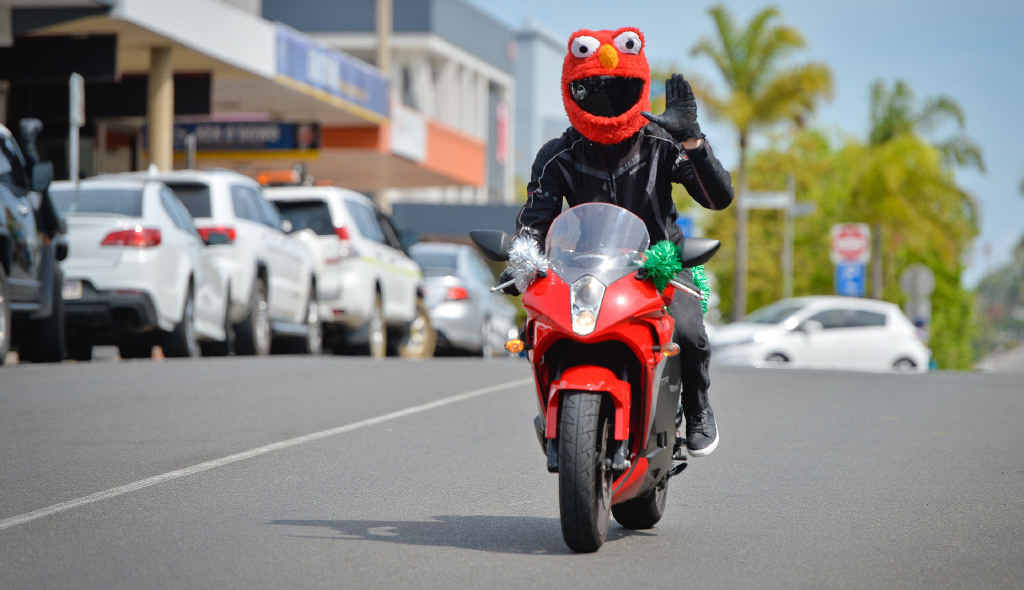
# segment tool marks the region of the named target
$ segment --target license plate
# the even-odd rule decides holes
[[[63,299],[67,300],[80,299],[83,293],[82,281],[65,281],[62,290]]]

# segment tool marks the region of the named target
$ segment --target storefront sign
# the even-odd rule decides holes
[[[221,151],[314,150],[320,147],[320,129],[318,124],[312,123],[245,122],[205,122],[201,123],[174,124],[174,150],[179,151],[184,150],[186,137],[191,134],[195,134],[198,151]]]
[[[322,47],[303,35],[283,25],[278,25],[276,32],[276,70],[278,75],[343,100],[352,110],[360,110],[362,114],[384,118],[389,117],[388,100],[388,80],[378,70],[349,55]]]

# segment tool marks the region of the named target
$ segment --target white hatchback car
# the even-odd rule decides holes
[[[279,213],[263,196],[261,186],[249,177],[229,170],[183,170],[143,175],[162,182],[171,188],[187,209],[219,265],[230,278],[229,290],[236,351],[241,354],[267,355],[275,338],[291,352],[319,353],[322,341],[316,283],[311,253],[304,243],[282,231]]]
[[[198,356],[201,347],[209,353],[224,349],[228,338],[227,305],[227,276],[216,267],[186,209],[168,187],[156,180],[108,178],[82,181],[77,189],[69,182],[54,182],[50,188],[51,199],[68,220],[69,257],[63,263],[65,278],[63,290],[69,356],[79,360],[91,359],[93,344],[116,344],[124,358],[149,357],[153,344],[160,344],[166,356]]]
[[[785,366],[814,368],[883,371],[927,371],[931,353],[920,340],[913,326],[896,304],[870,299],[833,296],[816,296],[785,299],[755,311],[741,322],[718,327],[711,332],[712,361],[720,364],[754,366]]]
[[[433,334],[428,313],[422,302],[422,274],[418,265],[409,256],[389,218],[377,210],[371,200],[360,193],[336,187],[295,187],[265,188],[265,196],[274,203],[293,231],[310,230],[295,235],[307,243],[313,252],[318,280],[318,298],[327,338],[336,350],[354,345],[363,347],[375,358],[389,353],[404,352],[417,356],[433,355]]]

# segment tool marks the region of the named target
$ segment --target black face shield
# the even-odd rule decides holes
[[[613,117],[621,115],[637,104],[643,91],[644,80],[639,78],[630,78],[614,76],[593,76],[569,82],[569,93],[573,100],[582,110],[594,115],[604,117]]]

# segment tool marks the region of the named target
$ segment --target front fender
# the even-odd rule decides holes
[[[628,383],[617,378],[611,370],[598,366],[575,366],[564,371],[560,379],[551,385],[548,396],[546,414],[546,438],[553,439],[557,437],[558,411],[561,393],[565,391],[583,391],[608,393],[612,400],[614,408],[614,439],[619,440],[627,440],[629,433],[629,421],[631,402],[631,387]]]

